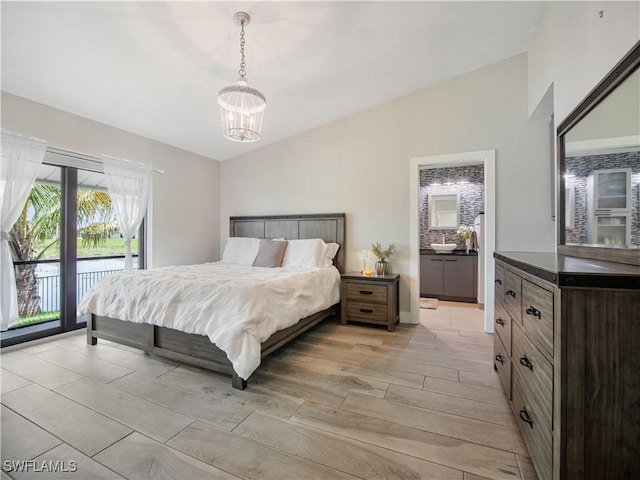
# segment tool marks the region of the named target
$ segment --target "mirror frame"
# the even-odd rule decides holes
[[[564,172],[565,166],[565,135],[581,120],[597,106],[612,92],[633,73],[640,68],[640,40],[607,75],[567,117],[557,128],[557,169],[556,174],[557,210],[556,214],[558,219],[557,230],[558,243],[557,248],[558,254],[584,258],[603,260],[634,265],[640,265],[640,249],[633,249],[601,247],[590,245],[565,245],[565,207],[566,209]]]
[[[453,192],[449,193],[441,193],[429,196],[428,214],[429,222],[428,228],[430,229],[447,230],[458,229],[460,225],[460,194],[457,192]],[[437,203],[438,197],[455,197],[456,207],[456,214],[455,225],[449,226],[432,225],[434,218],[434,214],[436,210],[435,204]]]

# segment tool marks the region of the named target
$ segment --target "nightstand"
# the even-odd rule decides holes
[[[394,331],[395,325],[399,319],[399,274],[394,274],[375,276],[365,276],[358,272],[351,272],[341,275],[341,321],[343,325],[350,321],[386,325],[389,331]]]

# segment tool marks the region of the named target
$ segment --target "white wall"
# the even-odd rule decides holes
[[[553,84],[554,94],[554,109],[556,125],[560,124],[566,117],[586,96],[590,91],[640,39],[640,2],[597,1],[579,2],[544,2],[542,18],[528,52],[529,60],[529,85],[528,106],[529,112],[533,113],[549,87]],[[602,10],[603,14],[601,19],[598,13]]]
[[[548,127],[544,120],[529,120],[527,113],[527,55],[519,55],[293,137],[221,163],[221,241],[228,235],[228,218],[233,215],[332,212],[347,212],[346,230],[347,270],[358,270],[362,268],[357,252],[376,241],[384,245],[394,242],[399,249],[390,260],[391,271],[405,275],[401,283],[401,310],[406,320],[409,310],[409,159],[417,156],[497,149],[497,228],[496,249],[501,250],[554,251],[554,225],[551,219],[551,192]],[[271,119],[266,112],[265,121],[287,122],[287,118]]]
[[[174,264],[188,264],[217,260],[219,256],[220,221],[219,216],[219,161],[198,155],[41,104],[3,92],[1,118],[3,128],[46,140],[48,145],[82,153],[96,155],[104,154],[152,164],[156,167],[164,170],[164,175],[154,174],[149,237],[150,266],[156,267]]]

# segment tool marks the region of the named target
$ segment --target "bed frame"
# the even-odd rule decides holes
[[[207,336],[186,333],[173,329],[147,324],[134,323],[123,320],[99,316],[91,314],[87,320],[87,344],[96,345],[99,338],[141,349],[149,353],[214,371],[231,375],[233,389],[246,389],[247,381],[238,376],[224,352],[211,342]],[[301,239],[320,238],[327,242],[338,242],[341,246],[333,263],[342,274],[345,263],[345,213],[325,214],[230,217],[230,236],[239,237]],[[323,320],[340,312],[338,303],[326,309],[300,320],[296,324],[275,333],[262,344],[261,358],[265,357]]]

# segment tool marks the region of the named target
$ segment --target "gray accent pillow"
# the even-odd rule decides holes
[[[274,268],[272,267],[280,267],[281,265],[288,242],[286,240],[282,241],[278,240],[269,240],[264,239],[260,240],[259,249],[256,257],[251,266]]]

